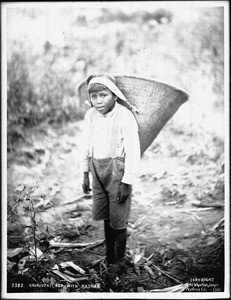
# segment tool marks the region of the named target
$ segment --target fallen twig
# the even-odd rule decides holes
[[[145,260],[149,262],[151,259],[155,254],[153,253]]]
[[[60,263],[60,266],[63,268],[67,267],[71,267],[79,273],[84,275],[86,273],[85,269],[84,271],[83,269],[72,262],[71,261],[68,261]]]
[[[218,228],[223,224],[224,224],[224,216],[223,218],[209,229],[207,230],[210,231],[214,231]]]
[[[62,243],[60,242],[50,241],[50,248],[60,248],[58,247],[63,248],[84,248],[81,252],[86,250],[86,248],[90,248],[89,249],[103,243],[104,241],[105,240],[101,240],[96,242],[90,243]]]
[[[104,243],[104,239],[102,240],[101,240],[91,244],[83,249],[77,251],[80,252],[81,252],[81,253],[85,251],[89,250],[98,246]]]
[[[88,243],[67,243],[57,242],[51,241],[50,244],[50,248],[78,248],[85,247],[90,244]]]
[[[70,276],[74,278],[79,278],[82,276],[79,274],[75,274],[70,271],[65,269],[63,272],[64,273],[68,275],[69,276]]]
[[[52,270],[52,272],[59,276],[70,283],[76,282],[79,281],[88,280],[89,278],[85,276],[86,277],[82,277],[76,278],[72,277],[63,273],[58,270]]]
[[[179,280],[173,277],[173,276],[166,272],[162,270],[158,267],[153,264],[151,265],[158,271],[162,273],[173,280],[180,284],[182,284]]]
[[[185,209],[179,209],[174,211],[179,212],[185,212],[188,213],[186,212],[190,213],[188,212],[199,211],[204,211],[211,210],[214,208],[210,207],[202,207],[204,208],[199,208]]]
[[[223,208],[224,206],[224,204],[216,203],[211,204],[209,203],[203,203],[199,201],[197,201],[199,202],[195,201],[191,203],[193,206],[199,207],[203,207],[206,208],[204,207],[219,208]]]

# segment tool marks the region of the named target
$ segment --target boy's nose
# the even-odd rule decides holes
[[[97,96],[96,102],[99,103],[103,102],[102,101],[102,98],[99,96]]]

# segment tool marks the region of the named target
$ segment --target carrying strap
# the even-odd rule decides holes
[[[121,115],[120,106],[117,106],[115,113],[115,115],[113,117],[113,122],[111,132],[111,138],[112,136],[111,142],[110,153],[110,157],[115,158],[117,155],[117,145],[119,132],[121,120]]]

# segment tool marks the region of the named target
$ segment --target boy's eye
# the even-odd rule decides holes
[[[91,93],[90,98],[93,100],[97,99],[97,95],[96,94],[92,94]],[[107,94],[105,93],[100,93],[99,96],[101,98],[103,98],[107,96]]]

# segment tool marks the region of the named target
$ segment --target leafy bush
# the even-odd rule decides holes
[[[61,122],[72,121],[81,118],[84,112],[78,109],[77,97],[74,90],[76,88],[72,84],[67,73],[56,71],[52,64],[53,55],[46,55],[37,57],[31,54],[29,57],[27,52],[20,45],[15,43],[7,67],[7,92],[7,115],[8,137],[11,142],[20,137],[20,128],[36,125],[41,122],[46,121],[50,123],[55,122]]]
[[[9,125],[27,124],[28,120],[30,123],[31,119],[30,115],[31,107],[35,101],[35,97],[32,84],[30,79],[28,62],[26,61],[26,57],[25,52],[21,51],[22,52],[13,52],[11,56],[11,60],[8,62],[7,71],[8,92],[7,96],[8,104],[7,109],[8,107],[8,113],[7,117],[8,119]]]

